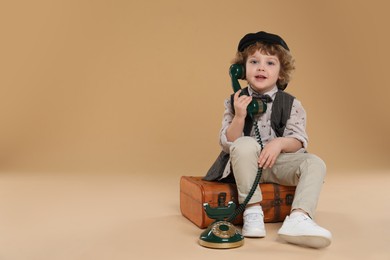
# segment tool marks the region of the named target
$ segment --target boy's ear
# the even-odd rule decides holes
[[[278,84],[276,85],[280,85],[280,82],[283,80],[280,75],[279,75],[278,79],[276,83]]]

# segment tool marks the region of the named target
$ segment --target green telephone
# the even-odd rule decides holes
[[[220,194],[218,200],[218,206],[212,209],[207,202],[203,206],[209,218],[216,220],[200,235],[199,244],[205,247],[222,249],[235,248],[243,245],[244,241],[244,238],[232,223],[236,217],[244,211],[246,206],[253,195],[259,183],[262,172],[262,168],[259,168],[252,187],[243,203],[237,208],[235,202],[229,201],[227,207],[225,204],[226,194]],[[245,74],[245,70],[243,66],[238,64],[233,64],[230,68],[229,72],[232,82],[233,91],[236,92],[241,89],[238,79],[243,79]],[[265,103],[260,99],[253,98],[252,102],[248,106],[247,110],[252,119],[256,114],[265,112],[267,107]],[[262,149],[263,149],[263,145],[258,127],[257,120],[253,120],[256,138]]]
[[[245,68],[243,65],[239,64],[234,64],[230,66],[229,72],[231,79],[234,92],[241,90],[241,87],[239,82],[238,79],[244,79],[245,77]],[[253,98],[251,103],[248,105],[247,110],[250,116],[252,117],[257,114],[266,112],[267,107],[265,102],[264,102],[260,99]],[[240,96],[244,94],[242,93],[241,92]]]

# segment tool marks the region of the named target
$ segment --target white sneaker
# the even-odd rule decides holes
[[[243,216],[243,220],[244,224],[242,230],[242,235],[245,237],[265,237],[266,234],[264,222],[264,215],[261,206],[254,206],[247,208],[244,212]]]
[[[330,245],[332,236],[329,231],[319,226],[310,218],[304,214],[300,214],[293,217],[287,216],[281,228],[279,229],[278,234],[281,238],[287,242],[298,245],[316,248],[322,248],[326,247]]]

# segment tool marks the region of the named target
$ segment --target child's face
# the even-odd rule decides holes
[[[253,89],[262,94],[269,91],[274,88],[279,77],[280,63],[278,57],[276,56],[264,54],[257,50],[256,52],[248,56],[246,63],[246,79]]]

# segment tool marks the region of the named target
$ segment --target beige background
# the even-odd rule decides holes
[[[149,172],[153,174],[179,174],[183,172],[201,173],[205,171],[218,152],[217,137],[223,110],[223,99],[232,92],[227,71],[239,40],[245,33],[264,30],[282,35],[289,45],[297,61],[297,69],[288,91],[300,98],[308,112],[308,130],[310,138],[310,151],[317,153],[326,160],[330,169],[357,167],[389,167],[388,152],[390,126],[388,108],[389,89],[387,81],[390,37],[387,28],[389,21],[386,1],[278,1],[274,3],[258,1],[169,1],[29,1],[2,3],[0,20],[2,35],[1,45],[0,156],[2,171],[121,171],[129,173]]]
[[[165,198],[170,210],[161,215],[175,214],[175,218],[166,224],[178,223],[197,235],[198,230],[181,218],[178,206],[178,183],[180,175],[203,175],[219,152],[218,135],[223,109],[223,100],[232,92],[227,71],[240,38],[247,33],[262,30],[279,34],[286,40],[296,60],[297,69],[287,90],[301,100],[308,113],[309,150],[323,158],[328,166],[331,183],[337,184],[339,179],[350,180],[344,176],[374,176],[384,190],[388,188],[390,130],[389,101],[390,93],[388,80],[390,52],[388,3],[384,0],[360,1],[311,1],[307,0],[289,1],[183,1],[177,0],[155,1],[103,1],[71,0],[39,1],[3,1],[0,5],[0,177],[3,196],[1,200],[3,228],[0,232],[3,246],[0,259],[23,259],[23,252],[18,247],[29,248],[30,258],[44,259],[43,248],[53,252],[48,259],[63,259],[54,253],[69,251],[64,245],[79,235],[77,225],[85,225],[90,216],[81,214],[83,207],[73,207],[71,198],[60,205],[42,198],[51,197],[56,191],[64,197],[92,198],[111,197],[90,183],[97,178],[99,185],[110,183],[113,192],[118,184],[124,190],[134,191],[127,204],[150,190]],[[101,241],[82,250],[93,253],[99,247],[101,259],[110,259],[111,250],[118,253],[118,259],[126,258],[128,254],[99,246]],[[75,231],[56,243],[52,238],[60,235],[51,229],[59,226]],[[333,193],[325,193],[329,198],[318,217],[329,215],[326,205],[339,201]],[[92,237],[100,236],[98,224],[85,231]],[[64,211],[77,219],[74,223],[62,222]],[[40,209],[37,222],[28,217],[38,205]],[[44,211],[55,204],[59,211],[53,216]],[[75,254],[66,259],[87,259],[87,255]],[[66,189],[74,180],[80,189]],[[175,238],[182,242],[182,233],[178,228]],[[131,216],[142,214],[130,206]],[[388,206],[385,193],[378,199]],[[360,184],[353,194],[358,194],[365,187]],[[28,234],[24,225],[37,228]],[[107,223],[119,220],[114,218],[104,218]],[[144,239],[141,249],[150,245]],[[357,207],[361,207],[361,201],[354,201]],[[96,201],[96,209],[104,210]],[[107,211],[114,210],[106,203]],[[166,190],[158,188],[161,182]],[[34,239],[39,232],[41,240]],[[331,186],[327,186],[328,192],[333,191]],[[116,192],[113,201],[120,197]],[[54,226],[47,225],[49,218]],[[153,181],[150,187],[145,181]],[[186,244],[186,248],[198,247]],[[184,232],[190,238],[194,235]],[[127,244],[125,239],[119,243]]]

